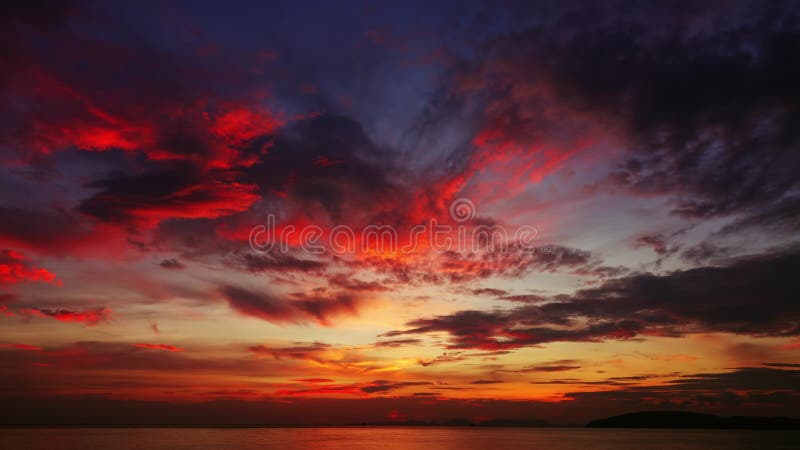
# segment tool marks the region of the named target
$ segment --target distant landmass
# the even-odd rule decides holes
[[[781,417],[742,416],[722,417],[714,415],[688,412],[672,411],[652,411],[625,414],[588,422],[587,427],[596,428],[684,428],[707,429],[800,429],[800,419]]]
[[[456,419],[442,422],[432,421],[393,421],[371,422],[364,422],[350,425],[365,426],[433,426],[437,427],[446,426],[466,426],[489,427],[553,427],[557,426],[544,420],[530,419],[524,419],[520,420],[510,419],[495,419],[477,422],[474,422],[467,419]]]

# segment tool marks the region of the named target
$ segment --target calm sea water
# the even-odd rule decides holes
[[[117,450],[140,449],[346,449],[484,449],[601,450],[679,450],[800,449],[800,432],[739,431],[711,430],[644,430],[560,428],[556,429],[394,427],[354,428],[276,428],[222,429],[201,428],[185,429],[163,428],[142,429],[52,428],[0,429],[0,449],[110,449]]]

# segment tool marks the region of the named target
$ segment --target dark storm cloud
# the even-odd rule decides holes
[[[106,178],[91,182],[87,187],[100,190],[96,194],[82,201],[79,207],[79,211],[103,221],[115,222],[150,223],[173,217],[196,218],[214,218],[246,210],[256,199],[253,186],[242,185],[225,179],[226,173],[207,173],[194,164],[175,163],[167,165],[157,170],[140,174],[112,174]]]
[[[782,198],[760,208],[751,214],[745,216],[725,226],[719,233],[723,235],[736,232],[738,230],[755,230],[764,229],[769,231],[796,230],[800,229],[800,195],[794,194],[790,194]]]
[[[17,66],[29,63],[28,46],[23,38],[24,33],[31,31],[47,33],[56,31],[63,27],[69,19],[78,9],[75,3],[70,1],[56,2],[46,2],[4,2],[0,8],[0,21],[2,25],[0,33],[4,44],[0,50],[0,59],[3,63],[0,72],[0,86],[4,85],[14,75]]]
[[[670,387],[676,387],[681,390],[688,391],[721,391],[728,390],[735,391],[739,390],[748,391],[764,390],[768,391],[791,390],[795,391],[800,382],[800,370],[785,370],[783,369],[795,367],[791,365],[786,365],[775,368],[769,367],[758,367],[740,368],[730,372],[695,374],[687,375],[669,382]]]
[[[549,298],[543,295],[529,294],[520,294],[518,295],[507,295],[499,298],[502,300],[524,303],[533,303],[545,301]]]
[[[617,403],[628,410],[645,409],[656,407],[665,408],[699,409],[740,408],[746,410],[760,404],[761,408],[786,409],[789,403],[798,400],[796,387],[800,381],[800,371],[769,368],[740,368],[729,372],[694,374],[671,380],[665,384],[650,386],[627,386],[619,389],[590,392],[575,392],[564,395],[577,401],[588,404],[610,402]]]
[[[701,3],[672,9],[658,4],[620,2],[613,6],[589,2],[573,2],[563,6],[552,5],[517,15],[533,23],[488,40],[482,64],[459,71],[463,85],[482,85],[489,100],[486,121],[488,128],[517,140],[543,141],[542,130],[568,129],[571,121],[578,134],[586,132],[586,120],[615,128],[630,150],[610,177],[612,184],[643,194],[666,194],[672,196],[672,212],[690,218],[707,218],[746,212],[750,217],[746,221],[762,224],[781,224],[796,230],[796,194],[800,164],[800,84],[800,64],[795,56],[800,50],[800,17],[791,2]]]
[[[412,329],[389,332],[385,336],[395,336],[442,332],[450,336],[449,346],[453,348],[513,348],[559,341],[601,341],[611,339],[627,339],[642,335],[678,336],[698,332],[724,332],[757,336],[794,336],[800,334],[800,311],[794,295],[795,276],[800,266],[800,251],[792,249],[781,252],[740,258],[720,267],[705,267],[676,271],[664,275],[640,274],[609,280],[594,288],[580,290],[573,294],[552,297],[549,302],[526,305],[515,309],[486,311],[461,311],[448,315],[417,319],[407,323]]]
[[[257,254],[247,253],[241,256],[245,268],[252,272],[317,272],[326,267],[326,262],[310,259],[303,259],[295,257],[291,255],[278,252],[273,252],[266,254]]]
[[[472,251],[445,251],[428,258],[410,258],[406,260],[397,258],[364,258],[360,260],[346,262],[350,267],[360,269],[367,268],[387,277],[380,281],[385,288],[392,285],[453,284],[474,282],[492,277],[507,278],[519,278],[532,272],[567,273],[603,278],[616,275],[626,269],[604,266],[599,258],[588,251],[564,246],[552,245],[534,248],[510,241],[507,245],[488,246]],[[500,290],[488,289],[467,289],[459,287],[456,291],[474,295],[487,295]]]
[[[339,288],[351,291],[364,292],[375,292],[388,291],[390,288],[382,283],[374,281],[363,281],[344,274],[338,274],[328,277],[328,282],[332,287]]]
[[[178,260],[179,259],[167,259],[163,260],[158,264],[163,268],[173,270],[180,270],[186,267],[183,263]]]
[[[112,174],[107,178],[91,182],[87,187],[100,191],[88,199],[83,200],[79,208],[81,212],[88,214],[101,219],[110,221],[128,218],[129,211],[138,208],[147,208],[153,205],[157,205],[168,199],[177,192],[201,180],[201,173],[194,167],[190,165],[182,165],[177,167],[161,171],[136,175],[118,174]]]
[[[661,234],[645,234],[637,237],[634,242],[634,246],[637,248],[642,247],[647,247],[652,248],[655,253],[662,257],[671,255],[679,250],[679,246],[670,243],[670,236],[666,236]]]
[[[260,163],[248,169],[246,180],[260,186],[264,192],[280,192],[288,195],[294,200],[305,206],[316,204],[322,206],[332,218],[338,220],[346,206],[374,207],[387,200],[387,195],[393,192],[399,195],[395,181],[391,179],[391,165],[390,154],[376,145],[366,134],[361,124],[348,117],[329,114],[324,114],[300,122],[281,131],[270,145],[268,156]]]
[[[763,365],[768,367],[783,368],[800,368],[800,364],[796,363],[762,363]]]
[[[264,292],[257,292],[229,285],[220,288],[221,293],[232,309],[243,314],[276,323],[305,323],[315,321],[323,325],[330,325],[330,321],[336,317],[357,315],[359,308],[364,301],[356,297],[348,294],[336,294],[331,296],[315,295],[295,300],[280,297]]]
[[[29,248],[33,248],[44,253],[61,253],[71,250],[77,245],[90,236],[90,227],[85,226],[71,213],[61,210],[52,211],[0,206],[0,235],[5,240]]]
[[[437,263],[440,273],[451,282],[459,282],[492,277],[518,278],[531,272],[561,272],[588,273],[600,267],[600,261],[588,251],[569,247],[552,245],[540,248],[527,248],[512,242],[505,246],[489,247],[483,250],[475,252],[460,252],[450,251],[440,254]],[[484,290],[484,294],[489,292]]]
[[[699,265],[708,264],[726,258],[730,255],[732,249],[728,247],[722,247],[710,242],[702,242],[700,243],[688,248],[681,253],[681,258],[686,261]]]
[[[691,217],[711,217],[769,204],[790,192],[797,186],[794,174],[800,165],[796,150],[800,91],[794,81],[800,73],[800,66],[792,56],[800,49],[800,33],[795,19],[762,16],[763,26],[754,30],[746,24],[733,29],[710,30],[694,36],[671,35],[645,44],[652,37],[642,28],[595,31],[577,35],[562,50],[564,54],[593,55],[591,59],[575,59],[555,70],[556,76],[583,101],[597,107],[630,112],[628,130],[639,143],[638,151],[613,177],[620,184],[645,192],[679,193],[674,212]],[[590,79],[582,69],[595,68]]]

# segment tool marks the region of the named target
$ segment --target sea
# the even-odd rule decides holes
[[[503,450],[526,449],[557,450],[743,450],[763,450],[800,449],[800,431],[694,430],[636,429],[436,427],[321,427],[317,428],[0,428],[0,449],[111,449],[116,450],[149,449],[288,449],[338,449],[347,450],[370,449],[457,449],[461,450],[482,449]]]

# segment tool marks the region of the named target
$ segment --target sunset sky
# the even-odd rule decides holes
[[[793,2],[378,2],[168,2],[13,2],[0,6],[0,393],[0,423],[117,422],[287,424],[516,419],[540,419],[567,425],[622,412],[670,408],[730,415],[800,415],[800,243],[800,8]],[[287,248],[251,246],[252,237],[273,221]],[[360,232],[372,226],[396,230],[398,248],[381,247]],[[456,240],[480,230],[506,230],[504,246],[481,238],[459,247]],[[426,231],[411,240],[416,226],[450,226],[444,246]],[[330,237],[339,229],[354,230],[353,249],[337,249]],[[319,230],[318,251],[311,251],[298,234],[300,230]],[[514,231],[536,230],[524,243]]]

